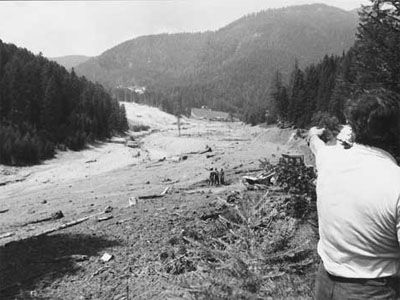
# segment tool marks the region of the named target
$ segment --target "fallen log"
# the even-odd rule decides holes
[[[27,178],[23,178],[21,179],[9,180],[1,182],[0,181],[0,186],[3,186],[13,183],[21,182],[25,180]]]
[[[0,239],[1,239],[13,236],[14,235],[16,234],[13,232],[7,232],[9,233],[0,234]]]
[[[64,217],[62,211],[58,211],[54,213],[51,216],[40,219],[38,219],[24,223],[21,227],[22,227],[33,224],[41,223],[54,220],[60,219]]]
[[[233,167],[232,170],[235,170],[239,168],[243,167],[243,164],[239,164],[239,165]]]
[[[0,210],[0,214],[5,213],[9,211],[9,209],[2,209],[4,210]]]
[[[164,191],[159,195],[163,196],[166,195],[169,191],[171,187],[169,186],[167,187],[166,187]]]
[[[236,141],[239,142],[241,141],[246,142],[251,141],[251,139],[247,139],[235,138],[223,138],[225,139],[221,139],[221,141],[236,142]]]
[[[75,220],[62,224],[33,235],[23,238],[17,240],[15,241],[20,241],[26,239],[39,237],[45,235],[64,229],[75,226],[88,220],[91,218],[104,214],[104,212],[101,212]],[[7,236],[4,236],[3,238],[15,235],[15,233],[7,233],[11,235]]]
[[[79,224],[84,222],[88,220],[92,217],[96,216],[100,214],[104,214],[103,213],[103,212],[96,214],[95,214],[91,216],[84,217],[70,222],[63,224],[59,226],[59,229],[63,229],[71,227]]]
[[[31,236],[32,237],[38,237],[52,233],[60,230],[74,226],[84,222],[88,220],[91,217],[85,217],[80,219],[66,223],[50,229],[44,231],[38,234]]]
[[[184,193],[190,195],[198,193],[201,193],[201,191],[197,190],[187,190],[189,191],[184,191]]]
[[[71,255],[68,255],[56,258],[55,258],[51,261],[53,262],[70,261],[81,262],[86,261],[90,258],[86,255],[74,254]]]
[[[252,169],[242,170],[238,170],[234,172],[234,174],[249,173],[251,173],[263,171],[265,170],[261,168],[256,168],[258,169]]]
[[[163,165],[161,164],[157,163],[159,164],[153,164],[145,167],[146,169],[158,167]]]
[[[10,180],[8,180],[0,182],[0,186],[3,186],[13,183],[21,182],[27,179],[31,174],[32,173],[27,173],[29,174],[26,174],[16,179]]]
[[[204,154],[209,152],[213,152],[212,151],[211,147],[207,147],[207,149],[203,151],[199,152],[199,154]]]
[[[120,144],[124,144],[126,143],[126,139],[124,138],[112,137],[114,138],[109,139],[107,142],[109,143]]]
[[[100,217],[96,220],[99,222],[100,222],[112,219],[114,217],[111,215],[107,215],[109,216]]]
[[[138,199],[141,200],[152,199],[157,198],[161,198],[165,196],[168,192],[170,190],[171,186],[168,186],[168,187],[164,189],[164,191],[159,194],[155,194],[149,195],[139,196]]]
[[[164,197],[164,195],[158,194],[153,194],[155,195],[151,195],[139,196],[138,199],[143,200],[158,198],[160,198]]]
[[[272,172],[266,175],[260,175],[256,177],[248,176],[243,176],[243,181],[249,184],[254,185],[258,184],[265,185],[269,185],[271,177],[275,175],[276,173],[277,172]]]

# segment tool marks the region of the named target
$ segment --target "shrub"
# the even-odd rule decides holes
[[[151,127],[146,125],[140,124],[130,124],[129,127],[129,129],[135,132],[148,131],[150,128]]]

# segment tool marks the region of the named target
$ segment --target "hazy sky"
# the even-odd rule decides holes
[[[154,34],[168,32],[186,32],[214,30],[224,26],[238,18],[246,14],[259,11],[264,9],[311,3],[323,3],[349,10],[359,7],[363,3],[369,3],[369,0],[321,0],[317,1],[307,0],[169,0],[111,1],[54,1],[0,2],[0,38],[4,42],[13,43],[27,48],[35,53],[41,52],[48,57],[78,54],[94,56],[124,41],[143,35]]]

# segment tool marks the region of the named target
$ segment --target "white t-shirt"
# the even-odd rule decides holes
[[[346,150],[340,145],[328,146],[316,136],[312,136],[310,140],[310,146],[316,157],[316,165],[318,174],[317,183],[317,200],[320,240],[318,244],[318,252],[327,271],[332,275],[350,278],[375,278],[400,275],[400,168],[390,154],[380,149],[356,144],[351,148]]]

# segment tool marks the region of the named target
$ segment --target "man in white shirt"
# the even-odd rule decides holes
[[[349,149],[345,149],[341,144],[327,146],[319,137],[322,133],[321,129],[311,128],[309,136],[311,149],[315,155],[318,175],[317,184],[317,201],[320,239],[318,245],[318,253],[322,261],[316,280],[316,299],[324,300],[331,299],[400,299],[400,181],[400,169],[393,156],[398,154],[400,143],[400,99],[391,93],[382,91],[373,91],[359,97],[348,110],[347,118],[355,136],[355,144]]]

